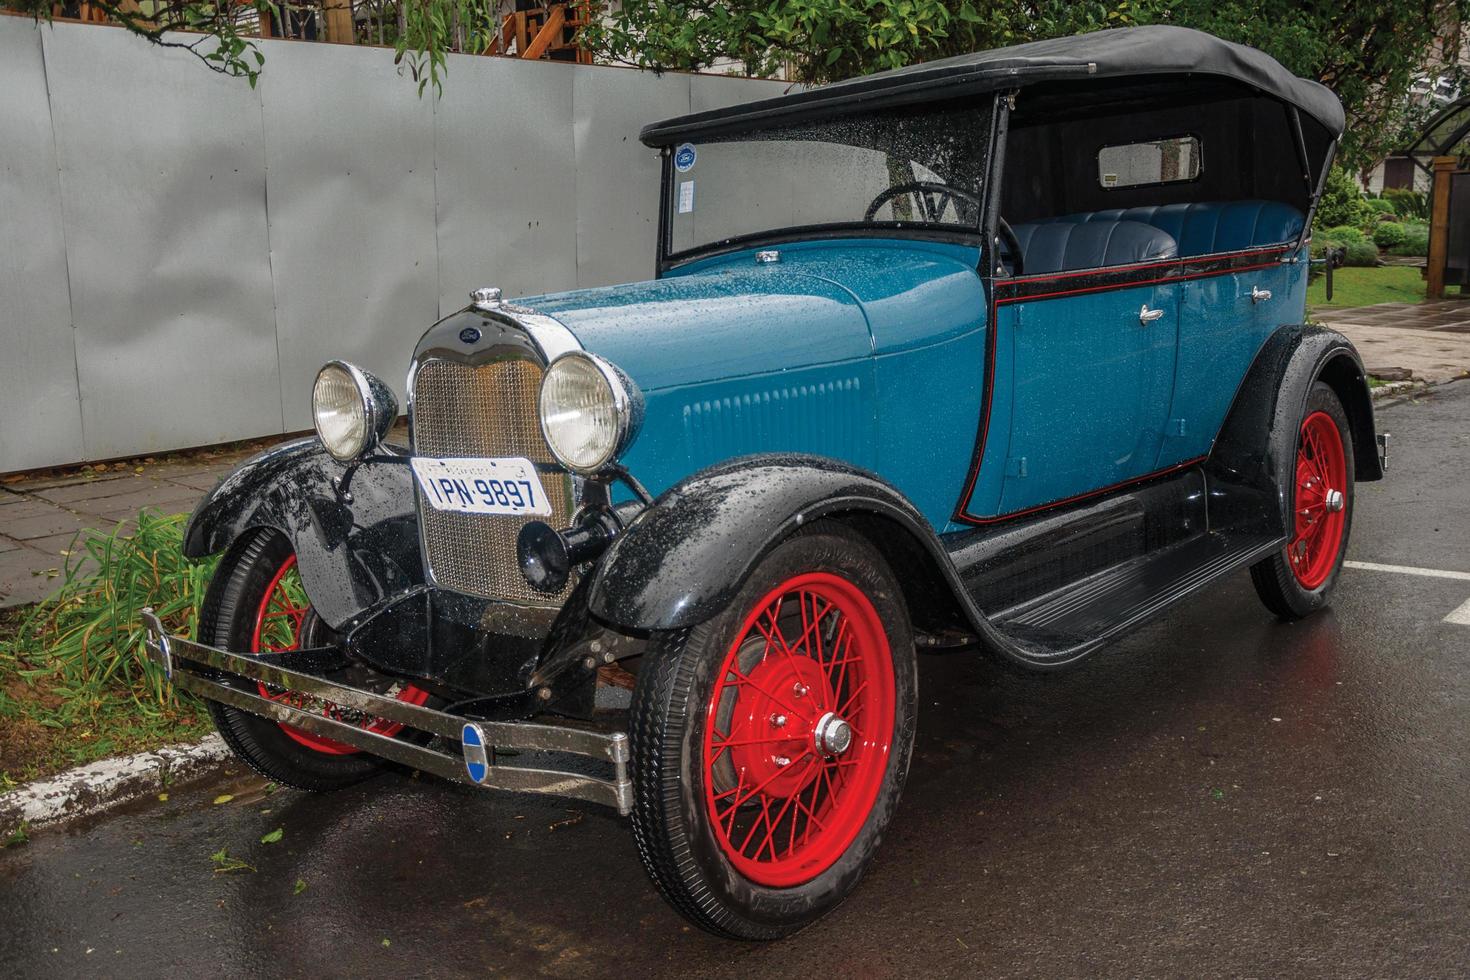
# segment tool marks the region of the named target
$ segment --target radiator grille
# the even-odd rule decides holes
[[[535,463],[557,465],[539,429],[537,399],[543,369],[533,361],[517,358],[497,360],[475,366],[442,359],[427,359],[417,368],[413,398],[414,451],[417,455],[442,458],[523,456]],[[434,579],[442,587],[472,595],[530,605],[560,605],[575,583],[575,576],[562,593],[552,596],[532,591],[519,571],[515,547],[518,531],[530,520],[543,519],[558,529],[568,525],[574,507],[571,476],[560,469],[540,472],[554,514],[544,518],[465,514],[434,509],[419,492],[419,514],[425,554]]]

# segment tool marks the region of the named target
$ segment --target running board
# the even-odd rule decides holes
[[[632,796],[627,735],[528,722],[479,721],[420,706],[283,667],[260,656],[230,652],[168,634],[150,607],[141,614],[147,633],[146,646],[149,657],[162,668],[173,685],[202,697],[328,738],[407,767],[478,788],[563,796],[611,806],[624,816],[631,814]],[[478,765],[474,777],[457,751],[443,751],[372,731],[317,710],[308,710],[221,682],[208,675],[218,670],[325,701],[461,745],[466,727],[472,724],[481,748],[551,753],[611,764],[614,779],[607,780],[579,771],[531,768],[493,763]]]
[[[991,621],[1000,632],[1030,647],[1051,650],[1058,659],[1070,660],[1159,615],[1185,597],[1228,574],[1254,563],[1284,545],[1284,540],[1268,536],[1223,532],[1204,534],[1154,554],[1137,558],[995,614]]]

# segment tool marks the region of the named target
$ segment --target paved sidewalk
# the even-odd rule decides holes
[[[0,480],[0,608],[28,603],[44,598],[56,587],[67,552],[79,530],[89,528],[110,531],[122,525],[130,528],[141,508],[153,508],[165,513],[190,512],[197,500],[242,458],[260,449],[258,442],[245,448],[172,454],[152,463],[144,460],[77,468],[59,474],[29,475],[17,480]]]
[[[1369,373],[1390,380],[1398,380],[1392,368],[1406,369],[1416,379],[1436,384],[1470,375],[1470,302],[1462,298],[1415,304],[1387,303],[1363,307],[1314,311],[1314,318],[1349,337],[1359,349]]]

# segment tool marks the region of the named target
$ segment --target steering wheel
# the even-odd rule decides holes
[[[972,193],[960,188],[934,181],[914,181],[892,186],[879,193],[865,211],[863,221],[872,221],[878,210],[885,204],[901,196],[912,194],[917,202],[921,220],[926,223],[940,223],[941,215],[958,198],[976,209],[967,213],[956,206],[956,223],[966,223],[979,213],[980,199]]]
[[[1008,222],[1002,217],[997,216],[998,224],[998,233],[997,237],[1004,246],[1011,262],[1011,275],[1016,276],[1022,275],[1024,270],[1024,259],[1023,252],[1018,239]],[[997,256],[997,264],[999,264],[999,256]]]

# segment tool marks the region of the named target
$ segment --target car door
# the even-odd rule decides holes
[[[1179,284],[1169,282],[1099,289],[1096,285],[1069,292],[1062,278],[1054,282],[1053,292],[1015,300],[1006,319],[1008,338],[997,334],[997,342],[1012,344],[1013,368],[1009,394],[1011,401],[1009,440],[1000,508],[1003,515],[1087,494],[1146,475],[1155,470],[1173,387],[1179,310]]]

